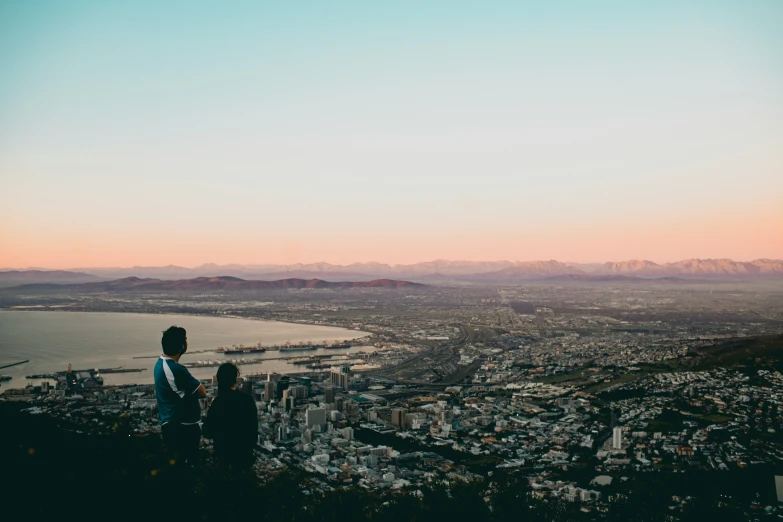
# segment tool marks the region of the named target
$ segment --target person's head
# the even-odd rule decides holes
[[[163,354],[173,357],[186,353],[187,348],[187,342],[186,331],[183,327],[172,326],[163,332],[162,341]]]
[[[216,376],[217,378],[219,390],[231,389],[232,387],[236,385],[240,374],[239,368],[235,365],[231,363],[224,363],[219,366]]]

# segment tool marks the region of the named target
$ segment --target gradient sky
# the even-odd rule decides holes
[[[377,261],[403,264],[437,258],[596,261],[644,258],[660,262],[692,257],[783,258],[783,1],[677,2],[351,2],[105,2],[3,0],[0,11],[0,267],[79,267],[176,264]]]

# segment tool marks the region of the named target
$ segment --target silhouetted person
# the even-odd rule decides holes
[[[234,469],[238,471],[246,471],[250,469],[254,460],[253,451],[258,439],[258,421],[256,405],[253,397],[236,389],[240,370],[234,364],[224,363],[217,370],[218,391],[217,396],[210,405],[204,425],[204,436],[213,439],[216,460],[221,467]]]
[[[201,419],[201,408],[200,399],[206,396],[205,388],[183,365],[179,364],[179,359],[187,350],[186,330],[180,327],[172,326],[163,333],[162,342],[163,354],[156,363],[154,369],[155,390],[163,438],[172,460],[178,465],[189,464],[198,464],[198,451],[201,435],[199,423]]]

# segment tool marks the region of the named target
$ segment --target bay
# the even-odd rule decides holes
[[[160,341],[163,330],[173,325],[185,327],[188,337],[188,351],[180,362],[191,363],[201,360],[229,360],[235,357],[211,353],[191,353],[236,344],[254,345],[259,342],[266,346],[286,343],[318,343],[356,339],[366,336],[366,332],[333,327],[248,319],[190,315],[47,311],[0,311],[0,366],[24,360],[30,362],[0,370],[0,374],[9,375],[14,379],[2,383],[0,390],[11,387],[22,387],[31,381],[24,376],[66,370],[69,363],[76,369],[107,368],[145,368],[141,373],[103,374],[105,384],[145,384],[153,382],[152,369],[156,356],[161,353]],[[358,346],[347,349],[320,349],[312,351],[282,353],[275,351],[246,355],[247,359],[264,359],[261,364],[241,366],[243,374],[303,372],[305,368],[276,359],[282,356],[305,356],[323,354],[339,356],[374,350],[372,346]],[[192,368],[193,375],[201,379],[211,378],[217,368]]]

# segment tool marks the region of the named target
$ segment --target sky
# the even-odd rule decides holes
[[[364,262],[411,263],[435,259],[603,261],[637,258],[663,262],[688,258],[783,259],[783,1],[769,1],[543,2],[204,2],[3,0],[0,11],[0,267],[82,267],[218,263]]]

